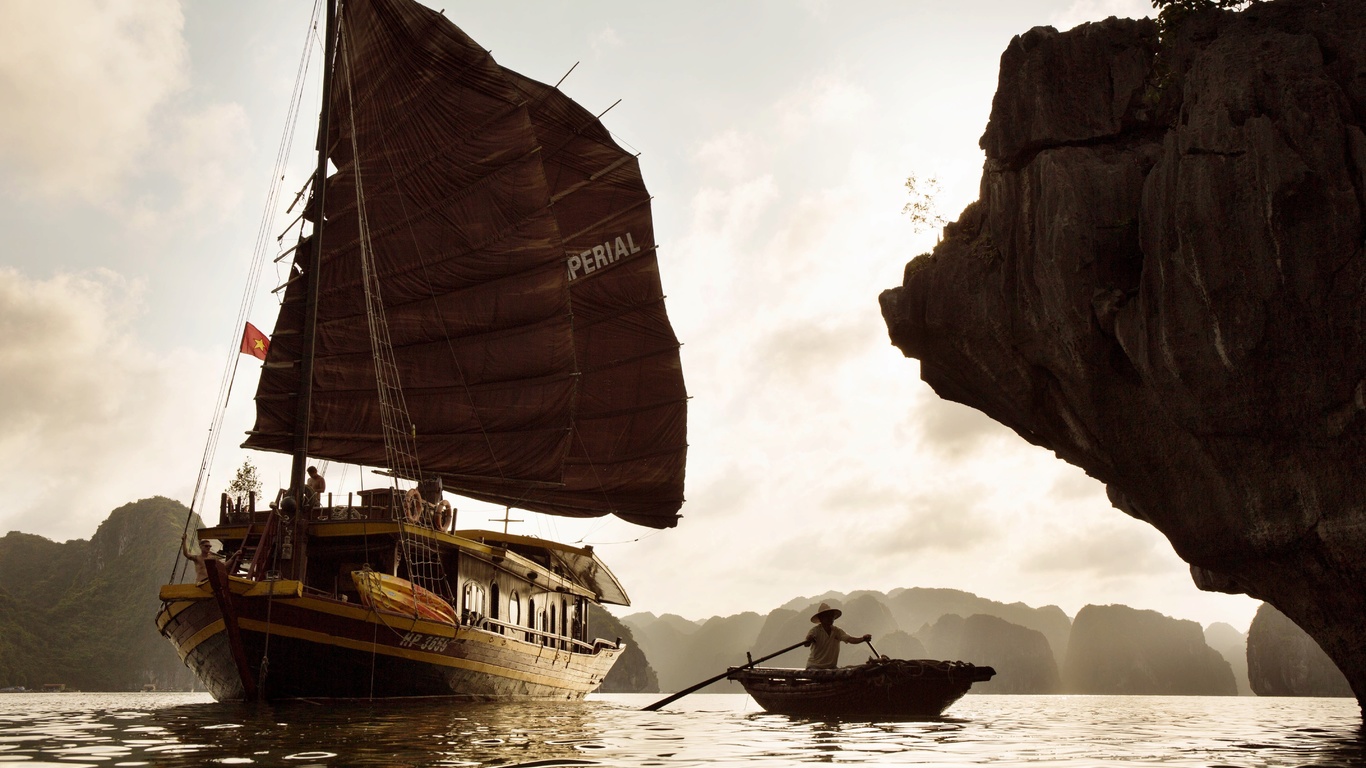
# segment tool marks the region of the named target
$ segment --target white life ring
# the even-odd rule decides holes
[[[418,490],[414,488],[407,491],[404,497],[403,504],[403,508],[407,521],[413,523],[418,523],[421,519],[424,506],[424,502]]]
[[[432,515],[433,523],[438,531],[446,531],[451,527],[454,515],[452,506],[449,501],[442,499],[433,506]]]

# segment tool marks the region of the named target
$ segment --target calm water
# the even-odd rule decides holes
[[[0,765],[123,766],[280,765],[292,766],[596,766],[793,765],[800,764],[1060,766],[1366,766],[1360,711],[1354,700],[1269,698],[994,696],[969,694],[936,721],[897,723],[824,722],[762,713],[745,694],[691,695],[656,713],[637,710],[660,697],[652,695],[602,695],[574,704],[464,705],[441,703],[246,706],[214,704],[203,694],[0,694]]]

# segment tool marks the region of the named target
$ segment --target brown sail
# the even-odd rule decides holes
[[[676,340],[664,310],[647,192],[634,157],[617,146],[596,119],[557,90],[504,69],[443,16],[407,0],[348,0],[341,9],[341,36],[332,92],[329,156],[337,172],[328,179],[321,250],[308,454],[322,459],[387,467],[371,331],[389,339],[422,475],[441,475],[445,488],[470,497],[558,515],[614,515],[650,527],[672,527],[682,502],[686,433],[686,400]],[[245,446],[289,453],[295,428],[306,280],[295,279],[287,288],[257,392],[257,421]],[[370,251],[383,312],[367,312],[361,247]],[[301,279],[311,242],[300,249],[294,270]]]

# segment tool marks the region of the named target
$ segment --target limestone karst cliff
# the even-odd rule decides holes
[[[994,667],[996,674],[991,680],[973,685],[973,693],[1012,694],[1049,694],[1059,692],[1061,687],[1058,667],[1048,640],[1041,632],[1011,623],[997,616],[975,614],[965,618],[950,613],[916,634],[923,641],[929,658],[971,660],[974,664]]]
[[[1015,38],[1002,56],[999,86],[981,144],[987,155],[978,199],[947,227],[936,250],[909,262],[901,286],[884,292],[880,302],[893,344],[921,362],[921,376],[942,397],[976,408],[1105,483],[1114,506],[1164,532],[1202,589],[1244,593],[1271,603],[1308,632],[1343,671],[1360,701],[1366,695],[1366,479],[1366,259],[1363,255],[1363,201],[1366,179],[1366,15],[1359,0],[1267,0],[1238,13],[1213,10],[1196,15],[1161,41],[1154,21],[1113,19],[1064,32],[1038,27]]]
[[[657,693],[660,689],[656,672],[649,663],[640,645],[633,636],[630,628],[600,606],[589,603],[589,627],[594,636],[614,640],[619,638],[626,643],[627,649],[608,673],[597,691],[604,693]]]
[[[58,543],[39,536],[12,531],[0,538],[0,688],[20,686],[32,689],[51,683],[87,691],[135,691],[150,683],[160,689],[191,689],[196,679],[156,630],[152,619],[159,604],[158,587],[172,576],[188,510],[178,502],[159,496],[129,503],[114,510],[90,538]]]
[[[1223,622],[1216,622],[1205,627],[1204,634],[1206,644],[1217,652],[1229,663],[1232,670],[1239,695],[1253,695],[1248,676],[1248,663],[1247,659],[1248,633],[1240,632],[1232,626]],[[1287,618],[1286,623],[1290,624]]]
[[[1311,638],[1271,605],[1263,604],[1258,610],[1247,635],[1246,664],[1250,687],[1259,696],[1309,696],[1326,697],[1350,695],[1350,689],[1342,674]]]
[[[1150,610],[1140,610],[1121,605],[1087,605],[1079,611],[1073,622],[1068,656],[1061,673],[1064,692],[1077,694],[1237,695],[1237,687],[1230,663],[1206,644],[1202,628],[1195,622],[1171,618]]]
[[[844,611],[836,624],[856,636],[872,634],[871,644],[843,645],[839,660],[846,666],[860,665],[875,653],[893,658],[961,660],[997,668],[997,676],[990,682],[973,686],[978,693],[1055,693],[1060,686],[1051,635],[1070,633],[1071,619],[1056,606],[1033,607],[1020,603],[1005,604],[952,589],[898,588],[886,593],[868,590],[798,597],[762,616],[751,612],[693,622],[675,615],[629,614],[620,623],[630,628],[657,675],[661,692],[686,688],[746,659],[766,656],[803,638],[813,625],[810,619],[821,602]],[[765,661],[765,666],[802,667],[810,651],[801,647]],[[700,691],[712,693],[740,693],[743,689],[734,681],[718,681]]]

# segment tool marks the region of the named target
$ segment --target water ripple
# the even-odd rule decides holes
[[[211,703],[201,694],[0,694],[0,764],[156,766],[249,765],[330,766],[500,766],[504,768],[552,768],[560,766],[767,766],[818,763],[943,766],[979,765],[1075,768],[1098,766],[1186,766],[1244,768],[1272,766],[1366,766],[1360,712],[1354,700],[1229,697],[966,696],[945,719],[882,723],[783,717],[762,712],[745,695],[695,695],[657,712],[638,711],[655,696],[596,696],[584,703],[458,704],[437,701],[334,704],[303,702],[255,706]]]

